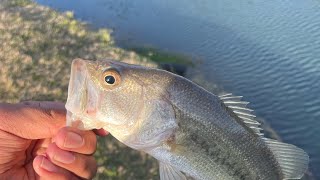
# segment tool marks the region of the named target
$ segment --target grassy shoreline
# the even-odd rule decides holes
[[[91,30],[85,23],[75,20],[71,12],[60,13],[49,8],[36,4],[29,0],[1,0],[0,5],[0,67],[1,71],[0,84],[0,102],[14,103],[26,100],[65,101],[67,97],[67,90],[70,73],[70,67],[71,61],[75,58],[81,58],[93,60],[107,58],[118,59],[124,62],[154,67],[158,66],[147,58],[140,56],[133,52],[121,49],[114,46],[113,41],[108,29]],[[98,162],[98,173],[95,179],[158,179],[158,166],[156,161],[150,156],[140,152],[134,151],[118,142],[116,139],[110,136],[106,138],[99,138],[99,143],[95,156]]]
[[[149,58],[152,61],[158,64],[166,63],[173,64],[178,64],[188,66],[194,66],[194,64],[191,58],[187,56],[180,54],[169,52],[152,47],[141,46],[139,47],[135,46],[137,47],[130,47],[126,48],[127,50],[132,51],[136,53],[141,56]]]
[[[38,5],[28,0],[3,0],[0,4],[0,35],[0,65],[3,74],[0,80],[1,101],[12,102],[29,99],[42,99],[46,97],[50,100],[65,100],[71,62],[73,58],[96,59],[109,58],[118,59],[125,62],[156,67],[157,65],[146,58],[138,55],[136,53],[118,48],[113,45],[113,41],[108,29],[100,29],[96,31],[91,31],[85,23],[75,20],[71,12],[60,13],[43,6]]]

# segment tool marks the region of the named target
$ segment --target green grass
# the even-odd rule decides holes
[[[148,58],[152,61],[158,63],[163,63],[180,64],[189,66],[193,66],[194,65],[190,57],[188,57],[184,55],[165,51],[151,47],[132,47],[127,49],[136,52],[138,55],[143,56]]]
[[[12,6],[21,6],[22,7],[32,3],[32,1],[30,0],[13,0],[7,5]]]
[[[104,138],[99,138],[98,141],[99,145],[95,154],[99,166],[98,173],[95,179],[116,179],[114,180],[123,179],[123,180],[130,179],[142,179],[146,180],[151,179],[159,179],[158,166],[158,162],[153,158],[145,153],[136,151],[131,149],[120,143],[112,137],[110,136]]]

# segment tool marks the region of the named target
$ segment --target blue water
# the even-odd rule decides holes
[[[294,144],[307,151],[311,159],[310,168],[316,177],[320,180],[320,133],[318,133],[320,125],[320,0],[276,0],[272,1],[258,0],[202,0],[198,1],[186,0],[119,0],[115,1],[107,0],[83,0],[71,1],[57,0],[53,1],[45,0],[37,0],[41,4],[48,5],[61,11],[70,10],[74,11],[76,18],[86,21],[96,27],[105,27],[112,28],[118,44],[146,44],[175,52],[179,52],[200,58],[202,62],[197,67],[208,81],[213,80],[224,87],[224,89],[237,95],[243,95],[247,101],[251,102],[250,107],[256,110],[256,114],[264,119],[278,132],[285,142]]]

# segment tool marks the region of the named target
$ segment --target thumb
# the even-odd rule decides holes
[[[65,117],[66,111],[63,103],[53,102],[44,102],[33,101],[29,102],[25,102],[17,104],[10,104],[0,103],[0,130],[2,130],[26,139],[36,139],[49,138],[55,135],[59,129],[65,125]]]

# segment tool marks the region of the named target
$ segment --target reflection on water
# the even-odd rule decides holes
[[[115,29],[116,40],[120,45],[127,44],[149,44],[167,50],[195,55],[203,59],[203,64],[198,66],[198,72],[204,73],[207,80],[213,80],[224,86],[226,90],[238,95],[243,95],[247,101],[251,102],[251,108],[255,109],[257,115],[266,119],[281,136],[285,142],[289,142],[305,149],[311,157],[311,168],[316,177],[320,179],[320,172],[315,170],[320,168],[320,135],[317,131],[320,125],[320,2],[315,0],[277,0],[273,1],[255,0],[238,1],[226,0],[204,0],[195,2],[191,0],[139,0],[135,1],[127,0],[94,0],[90,1],[80,0],[76,2],[59,0],[52,1],[46,0],[37,0],[39,2],[61,10],[73,10],[77,18],[87,21],[97,27],[107,27]]]

